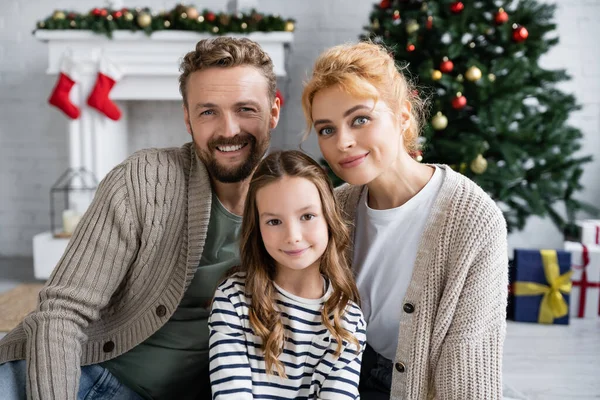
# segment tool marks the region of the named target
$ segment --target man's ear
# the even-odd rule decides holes
[[[281,107],[280,98],[276,97],[271,108],[269,125],[270,129],[275,129],[278,124],[278,123],[280,116]]]
[[[186,104],[184,103],[182,104],[183,112],[184,122],[186,126],[187,131],[191,136],[192,134],[192,130],[190,125],[190,121],[188,108]]]

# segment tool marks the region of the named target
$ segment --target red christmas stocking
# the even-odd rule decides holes
[[[72,88],[78,79],[77,67],[70,56],[64,55],[61,61],[60,72],[58,79],[49,99],[48,102],[62,111],[71,119],[77,119],[80,115],[80,109],[70,101],[69,95]]]
[[[96,83],[87,101],[88,105],[96,109],[100,112],[104,114],[109,118],[116,121],[120,119],[121,115],[121,112],[117,105],[109,98],[109,93],[113,87],[121,78],[123,74],[117,66],[105,57],[102,57],[99,64],[99,70]]]

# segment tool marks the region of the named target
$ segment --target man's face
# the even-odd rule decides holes
[[[223,68],[215,67],[194,72],[189,76],[187,84],[187,108],[184,104],[184,116],[188,132],[192,135],[197,154],[208,170],[212,178],[225,183],[239,182],[249,177],[256,167],[267,150],[270,140],[270,132],[278,123],[280,107],[278,98],[271,104],[268,94],[268,82],[258,69],[250,66],[236,66]]]

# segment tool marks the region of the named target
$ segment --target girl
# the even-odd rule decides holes
[[[233,273],[216,291],[209,323],[210,333],[210,371],[213,399],[306,398],[333,399],[357,399],[361,359],[365,341],[365,323],[358,305],[358,294],[345,254],[349,239],[348,231],[335,205],[332,187],[324,170],[309,157],[298,151],[272,153],[261,162],[251,180],[244,211],[240,245],[241,272]]]
[[[503,215],[490,197],[471,181],[444,165],[425,165],[414,160],[410,154],[418,149],[422,104],[386,49],[369,42],[332,47],[319,56],[310,79],[304,89],[302,101],[308,127],[315,129],[322,154],[335,173],[348,184],[336,190],[337,200],[355,227],[351,235],[353,243],[351,258],[368,327],[367,340],[360,385],[362,398],[375,399],[501,399],[501,377],[507,291],[507,233]]]

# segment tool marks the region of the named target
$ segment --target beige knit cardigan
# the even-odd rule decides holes
[[[27,362],[27,392],[30,399],[76,400],[78,390],[81,365],[100,363],[126,352],[156,332],[171,316],[177,307],[198,266],[206,236],[211,206],[211,187],[209,177],[203,165],[196,157],[193,145],[189,143],[180,148],[144,150],[135,154],[113,169],[100,184],[94,199],[75,231],[65,252],[39,296],[39,306],[23,322],[0,341],[0,363],[24,358]]]
[[[506,313],[508,270],[506,223],[501,212],[494,202],[479,186],[446,166],[441,166],[445,171],[445,177],[428,219],[419,247],[410,284],[403,300],[403,310],[400,310],[400,329],[394,365],[391,399],[398,400],[444,399],[461,400],[493,400],[502,398],[502,357],[506,326]],[[355,221],[355,214],[359,199],[364,187],[345,185],[336,191],[336,196],[349,221]]]

